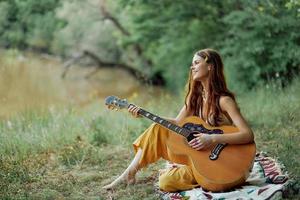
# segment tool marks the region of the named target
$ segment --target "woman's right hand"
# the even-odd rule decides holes
[[[138,112],[140,109],[140,108],[132,104],[128,107],[128,110],[133,116],[137,118],[141,117],[142,116],[138,114]]]

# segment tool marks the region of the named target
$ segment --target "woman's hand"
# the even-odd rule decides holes
[[[197,150],[205,149],[210,147],[212,145],[216,143],[213,140],[213,136],[211,135],[200,133],[196,134],[193,135],[197,137],[195,138],[189,142],[189,145],[193,148]]]
[[[133,116],[137,118],[141,117],[142,116],[138,114],[138,112],[140,109],[140,108],[136,106],[131,104],[128,108],[128,110]]]

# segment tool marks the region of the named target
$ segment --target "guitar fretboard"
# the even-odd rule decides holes
[[[176,125],[162,118],[147,111],[143,109],[140,109],[137,113],[163,126],[168,129],[177,133],[184,136],[184,137],[188,137],[190,133],[190,131],[189,130]]]

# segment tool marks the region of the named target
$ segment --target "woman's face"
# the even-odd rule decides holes
[[[208,76],[209,70],[209,66],[202,57],[196,54],[195,54],[193,58],[191,69],[192,71],[192,77],[194,81],[198,81],[202,80]]]

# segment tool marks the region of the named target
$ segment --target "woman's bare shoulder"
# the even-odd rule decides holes
[[[229,96],[221,96],[219,102],[220,106],[223,111],[227,111],[229,107],[230,108],[238,108],[236,101],[231,97]]]

